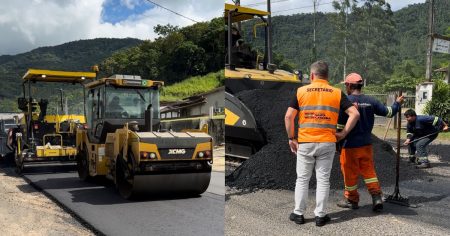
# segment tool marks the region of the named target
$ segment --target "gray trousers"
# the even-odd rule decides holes
[[[412,143],[408,145],[408,149],[409,155],[413,156],[414,154],[417,158],[417,161],[420,163],[424,162],[428,162],[428,156],[427,147],[433,140],[437,138],[438,135],[436,134],[413,143]]]
[[[297,164],[296,168],[297,176],[295,191],[295,206],[294,213],[298,215],[304,215],[308,199],[309,182],[314,168],[315,167],[317,183],[316,196],[316,206],[314,212],[315,216],[322,217],[326,215],[326,209],[328,200],[330,185],[329,179],[336,147],[334,143],[300,143],[298,147],[297,156]]]

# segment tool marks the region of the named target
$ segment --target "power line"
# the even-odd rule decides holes
[[[288,11],[301,9],[314,7],[314,5],[308,5],[310,6],[305,6],[294,8],[282,10],[277,11],[273,11],[272,13],[276,13]],[[332,2],[328,2],[326,3],[318,4],[315,6],[325,5],[332,4]]]
[[[199,22],[191,18],[181,14],[170,9],[160,5],[161,4],[155,3],[156,2],[149,0],[145,0],[157,6],[173,13],[177,15],[187,19],[196,23],[200,23]]]

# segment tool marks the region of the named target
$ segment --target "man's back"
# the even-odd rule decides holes
[[[358,122],[353,129],[346,138],[343,144],[343,147],[350,148],[355,147],[359,147],[371,144],[371,136],[372,130],[374,125],[375,115],[391,117],[398,111],[398,107],[394,107],[394,109],[385,106],[380,102],[373,97],[362,94],[358,95],[349,95],[348,98],[354,105],[358,110],[360,114],[360,117]],[[339,118],[338,125],[345,125],[348,117],[345,113],[341,112]]]
[[[326,80],[315,79],[312,84],[305,86],[299,88],[297,92],[297,99],[299,110],[299,129],[298,138],[299,142],[336,142],[335,133],[335,125],[337,122],[339,112],[342,93],[339,89],[330,86]]]

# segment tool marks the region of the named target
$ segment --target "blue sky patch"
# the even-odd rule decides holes
[[[101,21],[115,24],[119,22],[123,21],[127,19],[131,16],[137,16],[154,7],[152,4],[144,0],[106,0],[102,6],[103,8],[101,14]]]

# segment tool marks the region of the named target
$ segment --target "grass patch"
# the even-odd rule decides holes
[[[161,96],[160,100],[165,102],[170,101],[174,101],[181,100],[184,98],[209,91],[216,88],[224,85],[224,71],[222,70],[217,72],[206,74],[208,75],[191,77],[180,82],[164,87],[161,92]]]
[[[382,139],[386,131],[386,127],[379,126],[375,126],[372,131],[373,134]],[[439,134],[436,140],[443,141],[450,141],[450,132],[444,132]],[[396,139],[397,135],[397,130],[390,128],[386,136],[386,139]],[[406,139],[406,131],[407,130],[403,129],[401,131],[401,143],[403,143]]]

